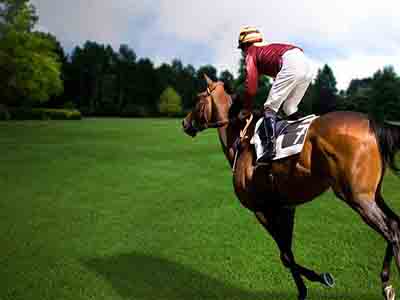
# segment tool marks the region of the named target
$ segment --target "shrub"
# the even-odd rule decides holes
[[[51,120],[49,119],[56,120],[78,120],[82,119],[82,115],[78,110],[72,109],[57,109],[35,108],[32,109],[28,108],[13,108],[15,109],[10,109],[11,119],[20,120]]]
[[[11,119],[11,115],[9,111],[6,106],[0,104],[0,120],[9,120]]]
[[[170,117],[173,116],[179,115],[182,111],[182,101],[180,95],[171,87],[167,87],[160,96],[159,110],[160,114],[166,115]]]
[[[71,101],[67,101],[69,102],[65,102],[63,106],[64,109],[70,109],[68,110],[74,109],[76,108],[75,104]]]

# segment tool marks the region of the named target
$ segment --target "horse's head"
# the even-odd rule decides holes
[[[195,137],[197,133],[208,128],[216,128],[228,125],[228,114],[231,103],[231,98],[225,91],[223,82],[214,82],[206,75],[204,75],[207,82],[207,90],[198,94],[196,103],[192,111],[183,119],[182,124],[184,132],[190,136]]]

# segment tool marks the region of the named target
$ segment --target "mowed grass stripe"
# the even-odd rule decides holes
[[[89,119],[84,121],[0,122],[0,298],[1,299],[240,299],[296,299],[296,289],[289,274],[281,265],[277,248],[272,240],[257,223],[252,214],[240,206],[233,193],[231,173],[223,155],[215,131],[206,131],[193,140],[182,133],[179,120],[155,119]],[[294,248],[298,262],[321,271],[329,271],[337,278],[336,288],[328,290],[316,284],[308,283],[311,299],[375,299],[381,296],[379,277],[385,246],[383,240],[363,223],[355,213],[331,194],[327,193],[312,203],[303,206],[297,210]],[[391,207],[400,212],[399,179],[388,173],[384,186],[384,196]],[[399,287],[397,271],[392,274],[395,287]]]

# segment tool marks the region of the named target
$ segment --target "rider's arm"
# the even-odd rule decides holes
[[[249,109],[251,108],[253,103],[253,99],[255,96],[257,92],[258,84],[258,72],[256,64],[255,59],[252,55],[247,55],[245,63],[246,63],[246,68],[245,97],[244,96],[245,101],[244,106]]]

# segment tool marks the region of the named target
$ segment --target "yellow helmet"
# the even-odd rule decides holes
[[[263,41],[263,37],[259,30],[257,28],[250,26],[244,26],[246,27],[242,27],[240,31],[238,44],[238,48],[241,48],[243,44],[248,43],[262,42]]]

